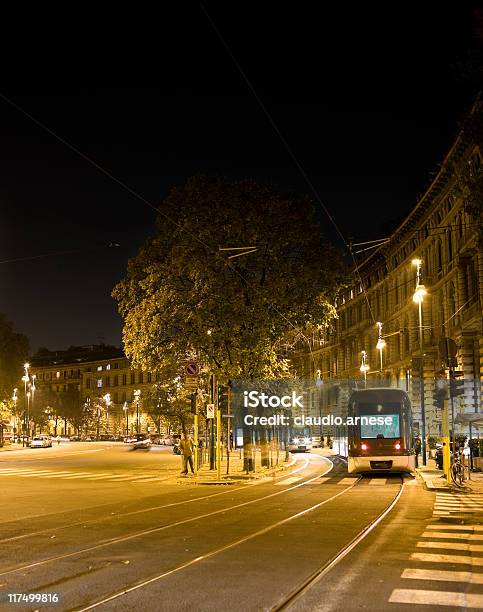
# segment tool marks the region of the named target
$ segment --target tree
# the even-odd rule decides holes
[[[280,338],[295,329],[304,329],[307,324],[326,325],[335,315],[334,300],[345,274],[339,255],[322,237],[311,202],[307,198],[278,192],[273,188],[250,180],[234,181],[218,178],[194,177],[172,191],[160,207],[154,234],[129,263],[126,277],[112,291],[124,320],[123,339],[126,352],[136,367],[160,373],[162,380],[171,381],[180,376],[188,355],[197,355],[222,379],[288,376],[288,364],[278,350]],[[225,253],[218,251],[219,246],[237,247],[255,245],[257,251],[230,261]]]
[[[0,313],[0,399],[4,400],[11,397],[14,388],[19,386],[19,381],[23,372],[22,367],[28,357],[29,343],[27,337],[21,334],[14,332],[12,323],[8,321],[5,315]]]

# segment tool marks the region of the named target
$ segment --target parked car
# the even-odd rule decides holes
[[[52,447],[52,440],[50,436],[48,435],[37,435],[39,436],[34,436],[30,442],[30,447],[33,448],[39,448]]]

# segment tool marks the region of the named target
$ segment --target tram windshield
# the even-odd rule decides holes
[[[373,414],[371,415],[364,415],[361,419],[360,432],[361,430],[361,438],[400,438],[400,431],[399,414],[385,414],[382,418],[380,414]]]
[[[365,439],[376,438],[393,439],[401,437],[400,418],[400,404],[396,402],[386,402],[381,404],[367,403],[358,404],[358,411],[360,419],[360,437]]]

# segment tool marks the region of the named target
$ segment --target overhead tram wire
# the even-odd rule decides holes
[[[115,176],[90,157],[85,154],[76,147],[60,136],[47,126],[6,96],[0,91],[0,98],[31,120],[34,123],[83,159],[93,166],[100,172],[131,194],[131,195],[145,204],[172,224],[182,232],[184,232],[216,256],[221,258],[224,264],[242,280],[249,287],[256,293],[260,294],[259,289],[245,278],[239,270],[234,267],[230,261],[222,257],[219,252],[201,239],[194,233],[174,220],[163,211]],[[310,346],[310,341],[301,330],[294,325],[272,302],[268,306],[273,309],[287,324],[306,339],[313,360],[312,350]]]
[[[375,323],[375,319],[363,283],[362,278],[357,268],[357,263],[352,249],[329,210],[322,200],[318,192],[299,161],[297,157],[278,127],[274,120],[238,61],[226,42],[224,38],[202,2],[198,3],[226,51],[239,71],[243,79],[265,115],[270,124],[280,139],[286,150],[308,186],[316,201],[329,219],[350,255],[352,259],[367,301],[368,308]]]
[[[70,254],[83,253],[87,251],[91,251],[98,250],[106,248],[120,247],[121,245],[117,243],[109,243],[108,245],[104,245],[95,247],[88,247],[81,249],[76,249],[61,251],[52,252],[38,255],[15,258],[3,260],[0,260],[0,265],[4,264],[20,262],[27,261],[44,258]]]

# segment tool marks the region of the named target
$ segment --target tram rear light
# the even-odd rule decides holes
[[[368,448],[366,443],[362,443],[361,446],[361,450],[365,451]]]
[[[398,450],[400,450],[401,449],[401,445],[398,441],[395,445],[395,449]]]

